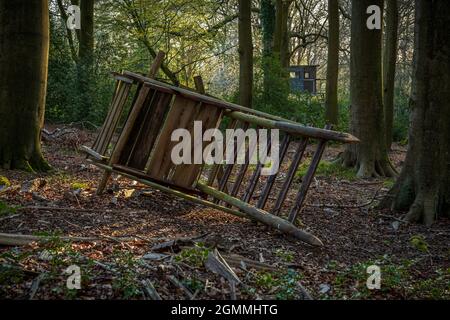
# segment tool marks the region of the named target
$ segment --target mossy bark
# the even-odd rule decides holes
[[[448,40],[450,32],[450,8],[447,1],[441,0],[430,1],[426,0],[416,0],[416,24],[413,90],[411,100],[411,124],[409,136],[409,147],[405,164],[399,179],[381,205],[399,210],[408,210],[406,217],[408,221],[424,223],[429,226],[440,216],[450,216],[450,76],[448,70],[450,70],[450,50]]]
[[[398,33],[399,19],[398,0],[386,0],[386,21],[385,42],[383,58],[384,72],[383,79],[383,92],[386,133],[386,145],[388,149],[390,149],[393,141],[393,131],[394,109],[394,94],[395,84],[396,66],[398,50]]]
[[[328,124],[338,125],[338,82],[339,60],[339,5],[338,0],[328,0],[328,19],[329,23],[328,50],[327,73],[326,84],[326,98],[325,102],[326,112],[326,120]]]
[[[0,7],[0,155],[0,167],[7,169],[14,169],[44,171],[50,168],[42,156],[40,142],[40,132],[43,125],[47,79],[47,75],[49,40],[49,23],[48,4],[47,0],[37,0],[33,1],[25,0],[0,0]]]
[[[239,87],[239,103],[243,106],[250,108],[252,108],[253,87],[253,45],[252,36],[251,13],[251,1],[243,0],[239,0],[239,50],[240,64]]]
[[[93,90],[92,86],[93,80],[94,48],[94,0],[80,0],[81,22],[81,28],[79,31],[79,55],[77,63],[78,75],[78,89],[80,102],[76,120],[82,121],[88,119],[91,114],[93,107]]]
[[[351,111],[352,115],[351,126],[352,134],[362,141],[357,145],[349,145],[341,158],[344,166],[351,167],[356,167],[358,177],[366,178],[383,176],[390,177],[397,175],[389,159],[386,146],[382,88],[382,30],[375,29],[371,31],[367,26],[368,15],[366,11],[369,6],[376,5],[383,9],[383,0],[359,0],[352,3],[351,52]]]

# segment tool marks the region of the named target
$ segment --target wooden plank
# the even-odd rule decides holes
[[[307,172],[303,178],[302,184],[299,191],[293,206],[289,214],[288,220],[293,224],[297,216],[306,197],[308,190],[321,159],[326,145],[327,141],[321,139],[318,144],[317,148]]]
[[[278,175],[278,172],[268,177],[266,184],[258,201],[256,207],[260,209],[264,209],[265,206],[271,192],[274,183]],[[287,133],[282,141],[279,160],[280,161],[279,166],[281,167],[282,163],[287,152],[290,141],[290,137]]]
[[[225,191],[228,195],[228,189],[227,184],[232,172],[237,159],[238,151],[240,147],[236,144],[238,143],[233,143],[234,153],[234,159],[232,159],[232,163],[230,164],[225,165],[225,167],[223,175],[219,182],[219,191]],[[249,127],[249,123],[243,123],[242,126],[242,130],[246,131]],[[239,122],[234,122],[234,127],[235,129],[239,127]]]
[[[98,153],[94,150],[86,146],[82,145],[83,146],[80,146],[79,150],[85,153],[89,156],[98,161],[105,162],[109,159],[108,158]]]
[[[134,125],[139,114],[150,91],[150,87],[143,85],[138,98],[135,104],[132,108],[128,118],[121,133],[112,153],[109,163],[114,164],[118,163],[121,157],[123,151],[129,138],[130,134],[134,127]],[[110,176],[110,172],[105,172],[97,188],[97,194],[101,194],[106,186]]]
[[[136,145],[139,136],[141,132],[150,106],[153,102],[158,96],[154,89],[149,89],[148,86],[146,91],[139,92],[139,95],[134,106],[132,108],[134,109],[137,105],[139,108],[139,112],[135,119],[132,127],[124,146],[119,159],[117,162],[124,165],[127,165],[130,159],[132,152]]]
[[[327,140],[343,142],[344,143],[358,143],[360,140],[350,134],[338,132],[326,129],[322,129],[300,125],[300,124],[289,122],[285,120],[279,121],[264,118],[254,115],[250,114],[250,112],[246,113],[242,112],[231,112],[226,115],[241,121],[244,121],[270,129],[278,129],[288,133],[294,135]]]
[[[222,164],[214,164],[213,168],[212,169],[208,178],[208,186],[212,186],[213,185],[216,178],[217,176],[218,183],[220,186],[220,182],[223,178],[224,174],[224,165]],[[227,129],[235,129],[237,125],[238,121],[233,119],[232,119],[230,123],[228,124]],[[227,188],[225,184],[224,189],[220,190],[226,192],[224,193],[229,193]],[[226,150],[224,148],[224,155],[226,154]]]
[[[142,171],[131,168],[121,165],[112,165],[113,169],[132,175],[136,177],[157,183],[159,183],[162,185],[166,186],[175,190],[181,191],[188,194],[195,195],[202,195],[202,194],[199,190],[192,188],[186,188],[178,186],[168,181],[157,179],[159,180],[157,180],[143,172]]]
[[[147,173],[155,179],[166,179],[171,169],[175,167],[171,159],[171,152],[173,148],[178,142],[171,141],[171,136],[174,130],[181,128],[188,128],[193,121],[198,108],[198,102],[179,96],[177,96],[170,109],[163,127],[156,143],[148,168]]]
[[[131,88],[131,84],[125,83],[120,83],[118,87],[116,96],[115,96],[106,120],[103,127],[102,132],[100,135],[99,142],[94,150],[103,155],[105,155],[117,125],[118,120],[123,111],[124,106]]]
[[[162,130],[157,142],[148,167],[147,173],[156,179],[164,179],[168,180],[170,172],[175,166],[171,159],[171,152],[173,148],[178,142],[171,142],[171,134],[177,129],[187,129],[190,123],[194,121],[194,118],[200,107],[199,103],[190,99],[177,95],[175,100],[168,114]],[[195,76],[194,81],[197,92],[204,94],[205,92],[204,84],[201,76]]]
[[[171,181],[176,184],[182,186],[186,187],[191,186],[196,182],[203,167],[203,164],[183,164],[176,167]],[[198,113],[195,118],[195,121],[201,121],[203,130],[202,135],[206,130],[218,128],[223,114],[223,110],[214,106],[206,105],[201,105]],[[202,152],[207,144],[207,142],[200,141],[193,141],[192,146],[192,155],[194,155],[194,150],[197,143],[197,148],[200,147]],[[190,131],[193,138],[193,129],[194,123],[192,123]]]
[[[245,122],[249,122],[256,125],[260,125],[267,128],[278,129],[288,132],[295,135],[302,135],[314,138],[338,141],[346,143],[358,143],[359,139],[347,133],[305,126],[289,120],[256,110],[243,107],[239,105],[221,100],[210,96],[204,95],[151,79],[129,71],[124,71],[124,74],[138,81],[142,81],[154,88],[158,88],[196,100],[220,108],[233,111],[227,114],[229,116]]]
[[[271,212],[273,214],[278,215],[285,200],[292,183],[302,158],[308,142],[308,138],[306,138],[301,140],[295,154],[290,166],[282,188],[281,189],[279,195],[273,208]]]
[[[249,184],[245,193],[242,199],[244,201],[248,203],[250,203],[257,184],[261,175],[263,164],[266,161],[267,157],[265,157],[259,161],[258,162],[256,169],[253,174],[250,180]],[[267,147],[267,155],[271,150],[271,136],[269,135],[267,144],[266,149]]]
[[[132,156],[133,151],[136,147],[140,135],[147,120],[149,116],[149,109],[155,99],[160,96],[156,94],[156,90],[152,89],[145,100],[144,105],[141,110],[139,114],[132,130],[130,136],[122,153],[119,163],[124,164],[128,164]],[[149,78],[155,78],[163,62],[165,56],[165,52],[159,51],[152,63],[149,72],[147,76]],[[135,163],[134,166],[139,166],[139,164]],[[170,94],[170,92],[165,91],[165,92]],[[140,90],[140,86],[138,89]]]
[[[141,129],[136,139],[134,147],[130,155],[130,159],[127,165],[133,168],[144,171],[154,145],[164,121],[164,117],[169,109],[173,96],[170,94],[157,92],[154,99],[147,109],[146,112]]]
[[[96,138],[92,146],[92,150],[97,151],[98,151],[98,149],[99,145],[104,138],[105,134],[105,130],[107,125],[110,121],[111,115],[113,111],[118,97],[117,98],[118,90],[121,82],[118,78],[115,82],[115,87],[113,92],[113,96],[109,107],[107,116],[101,128],[99,133]]]
[[[142,107],[143,103],[137,103],[138,97],[135,104],[131,106],[130,112],[115,147],[110,159],[110,163],[116,163],[120,160],[123,150],[128,139],[129,135],[140,112]],[[149,79],[155,76],[157,72],[162,64],[165,54],[163,51],[159,51],[153,62],[149,73],[147,78]],[[97,188],[97,194],[102,194],[111,175],[111,171],[106,170],[103,175],[101,179]],[[139,91],[139,97],[141,97],[141,92],[145,99],[149,92],[148,86],[142,84],[142,88]],[[126,75],[122,74],[121,76],[127,77]]]
[[[105,154],[111,141],[123,111],[129,95],[131,88],[131,84],[127,83],[124,83],[123,94],[117,104],[114,113],[112,114],[110,126],[106,132],[104,143],[100,149],[99,147],[99,153],[103,155]]]
[[[218,205],[206,200],[197,197],[162,185],[161,183],[139,178],[135,176],[116,169],[114,169],[110,166],[97,162],[91,162],[96,166],[104,170],[110,174],[114,172],[121,175],[126,178],[137,181],[143,184],[164,192],[198,204],[204,205],[212,208],[244,218],[250,218],[245,213]]]
[[[234,197],[236,196],[239,190],[244,178],[249,166],[251,158],[253,157],[254,153],[258,151],[258,149],[257,144],[253,146],[250,145],[246,143],[246,148],[245,163],[241,165],[230,195]]]

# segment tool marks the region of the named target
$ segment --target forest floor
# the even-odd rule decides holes
[[[10,186],[0,186],[0,233],[48,236],[47,241],[18,246],[0,246],[0,298],[17,299],[149,299],[152,284],[162,299],[228,299],[235,294],[238,299],[305,299],[309,293],[314,299],[450,299],[450,220],[441,220],[431,228],[401,222],[402,213],[376,209],[377,203],[393,184],[393,180],[358,180],[352,171],[339,168],[329,162],[342,150],[342,146],[330,146],[311,186],[306,204],[296,223],[323,240],[324,248],[315,248],[276,232],[262,225],[170,196],[123,178],[117,178],[110,184],[106,193],[100,196],[95,195],[96,185],[102,173],[75,150],[79,144],[91,145],[93,133],[74,129],[62,138],[44,143],[44,155],[55,170],[46,174],[35,174],[12,171],[0,171],[10,182]],[[216,249],[225,258],[241,281],[233,291],[224,279],[204,267],[209,253]],[[73,264],[81,268],[81,290],[68,289],[66,269]],[[381,269],[381,289],[368,290],[366,283],[369,276],[366,269],[373,264]],[[401,167],[406,151],[406,147],[395,145],[390,157],[397,168]],[[286,203],[286,209],[298,190],[302,169]],[[85,241],[64,241],[63,236],[95,238]]]

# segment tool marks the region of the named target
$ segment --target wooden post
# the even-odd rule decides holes
[[[307,172],[303,178],[303,181],[298,194],[296,198],[295,203],[289,214],[288,220],[293,224],[297,216],[306,197],[308,190],[321,159],[324,151],[325,147],[327,141],[321,140],[319,143],[310,165]]]
[[[308,142],[308,138],[302,139],[290,166],[285,181],[277,199],[275,205],[272,210],[272,214],[278,215],[285,200],[296,173],[297,170],[302,158]]]
[[[292,236],[302,241],[315,246],[323,246],[322,241],[313,235],[297,228],[291,223],[279,217],[273,215],[267,212],[250,205],[236,198],[230,196],[206,185],[200,183],[197,184],[197,188],[207,194],[217,198],[222,201],[238,208],[248,216],[254,220],[258,221],[284,233]]]
[[[263,191],[257,203],[257,208],[264,209],[266,203],[268,199],[274,183],[277,177],[278,173],[278,172],[268,177],[267,181]],[[286,134],[281,145],[281,148],[279,160],[279,166],[281,167],[282,162],[287,152],[290,142],[290,135]]]
[[[95,165],[109,172],[113,172],[117,173],[126,178],[133,180],[161,191],[181,198],[192,202],[210,207],[224,212],[229,213],[242,218],[246,218],[251,219],[246,213],[224,207],[202,199],[184,192],[169,188],[158,183],[150,181],[146,179],[139,178],[134,175],[129,174],[121,170],[117,170],[107,165],[101,163],[95,162],[91,162]]]
[[[110,158],[110,165],[115,164],[120,158],[121,153],[130,134],[136,120],[141,110],[150,89],[149,87],[144,85],[141,89],[138,97],[135,104],[132,108],[127,121],[121,133],[117,143],[112,154]],[[148,75],[148,78],[154,78],[162,64],[165,54],[162,50],[157,55],[153,62]],[[105,171],[98,186],[97,191],[98,195],[102,194],[111,175],[111,171]]]
[[[250,203],[251,200],[256,187],[260,177],[263,166],[262,163],[265,163],[267,157],[264,157],[264,159],[260,159],[259,163],[257,165],[256,169],[253,174],[250,180],[249,187],[248,185],[247,190],[242,199],[244,201],[248,203]],[[267,150],[266,154],[267,154],[272,151],[271,150],[271,137],[269,134],[268,140],[269,138],[267,145]]]

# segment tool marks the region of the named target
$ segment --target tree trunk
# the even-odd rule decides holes
[[[383,176],[394,176],[395,172],[389,160],[386,145],[382,91],[382,30],[375,29],[371,31],[367,26],[367,20],[370,16],[365,12],[370,5],[377,5],[382,11],[383,5],[383,0],[359,0],[352,3],[351,50],[351,110],[352,115],[351,128],[353,134],[361,140],[360,144],[348,146],[342,157],[344,165],[350,167],[356,166],[358,176],[364,178]]]
[[[253,44],[252,39],[251,16],[251,1],[243,0],[239,0],[239,53],[240,61],[239,96],[239,103],[243,106],[250,108],[252,107],[253,75]]]
[[[78,79],[80,103],[78,115],[77,116],[78,120],[84,120],[89,117],[91,110],[92,112],[93,94],[92,90],[93,74],[94,46],[94,0],[81,0],[80,4],[81,18],[81,29],[79,33],[79,43],[78,72]]]
[[[338,0],[328,0],[329,33],[328,40],[328,55],[327,68],[326,91],[326,99],[325,103],[326,109],[326,120],[328,124],[337,125],[338,123],[338,79],[339,57],[339,5]]]
[[[450,74],[450,51],[448,39],[450,32],[450,7],[446,0],[416,0],[416,25],[413,87],[411,101],[412,110],[409,137],[409,147],[404,167],[398,180],[381,206],[390,206],[394,209],[401,210],[409,210],[406,217],[407,221],[422,222],[430,226],[440,214],[450,216]]]
[[[42,155],[40,144],[40,131],[43,125],[47,79],[49,40],[49,23],[48,2],[44,0],[13,0],[0,0],[0,68],[1,72],[0,81],[0,167],[8,169],[34,170],[43,171],[49,168]]]
[[[276,0],[276,18],[274,38],[274,51],[280,60],[280,65],[284,68],[289,67],[289,59],[290,55],[289,50],[289,39],[290,41],[289,32],[289,10],[292,0]]]
[[[383,80],[385,121],[386,131],[386,143],[388,150],[392,147],[393,135],[394,100],[395,77],[398,47],[398,29],[399,21],[398,0],[387,0],[386,17],[386,23],[384,55],[383,63],[384,67],[384,73]]]
[[[273,67],[273,51],[274,43],[275,21],[275,7],[272,0],[262,0],[261,3],[261,15],[260,15],[262,27],[263,58],[262,64],[263,72],[263,93],[266,99],[270,98],[270,92],[272,88],[272,83],[271,78],[273,77],[272,73]]]
[[[265,56],[270,56],[273,51],[274,42],[275,22],[275,7],[272,0],[261,0],[261,16],[262,32],[263,54]]]

